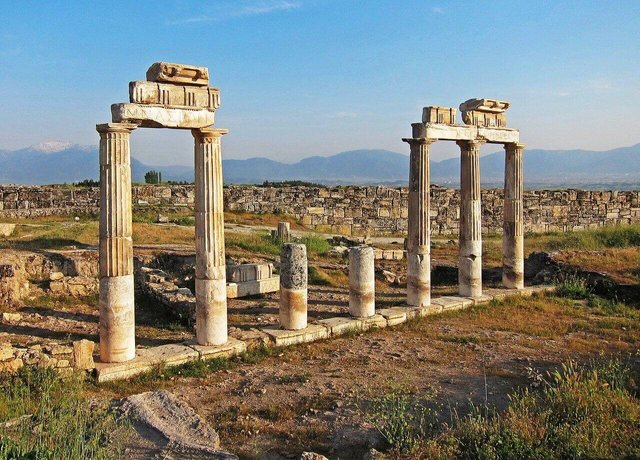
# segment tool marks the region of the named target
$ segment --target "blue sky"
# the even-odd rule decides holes
[[[161,60],[208,66],[212,85],[221,88],[222,106],[216,115],[216,126],[231,129],[222,144],[225,158],[263,156],[289,162],[311,155],[327,155],[350,149],[379,148],[408,153],[400,138],[410,134],[410,123],[420,120],[422,105],[455,106],[472,96],[511,100],[507,124],[521,129],[521,138],[529,148],[587,148],[602,150],[640,142],[638,111],[640,104],[640,1],[511,1],[349,0],[89,1],[41,2],[0,0],[0,105],[0,149],[14,149],[52,140],[84,144],[97,144],[95,124],[110,121],[109,104],[127,101],[129,80],[143,79],[149,64]],[[133,155],[149,164],[189,164],[192,160],[192,138],[188,131],[138,129],[132,137]],[[455,155],[457,147],[440,143],[433,148],[435,160]],[[487,153],[496,147],[483,147]]]

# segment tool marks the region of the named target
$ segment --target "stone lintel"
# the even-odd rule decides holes
[[[507,144],[514,143],[519,143],[519,130],[510,128],[495,128],[472,126],[452,125],[433,123],[415,123],[412,124],[413,132],[412,138],[403,138],[404,143],[418,142],[423,139],[429,142],[440,140],[465,141],[481,141],[489,143]]]
[[[156,128],[167,128],[186,129],[205,128],[213,125],[215,118],[214,112],[206,109],[171,108],[161,105],[152,105],[128,103],[117,103],[111,105],[112,119],[114,123],[132,123],[137,124],[143,127]]]

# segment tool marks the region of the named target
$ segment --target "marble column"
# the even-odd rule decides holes
[[[107,123],[96,126],[100,139],[99,152],[100,174],[99,270],[100,283],[99,292],[99,318],[100,358],[102,362],[123,362],[135,358],[134,284],[132,230],[132,207],[130,153],[130,134],[138,125],[123,123]]]
[[[195,162],[195,226],[196,248],[196,279],[195,283],[196,297],[196,340],[199,345],[221,345],[227,342],[228,337],[227,324],[227,307],[223,204],[223,184],[221,142],[221,136],[229,132],[225,129],[202,128],[191,130],[195,140],[194,152]]]
[[[477,297],[482,296],[482,251],[481,228],[481,200],[479,154],[482,142],[476,141],[457,141],[461,149],[460,201],[459,253],[459,292],[460,296]]]
[[[502,278],[504,286],[508,288],[519,289],[524,288],[524,259],[523,214],[523,156],[524,144],[514,143],[505,144],[506,153],[505,160],[504,207],[503,242],[503,273]]]
[[[279,314],[280,324],[283,329],[290,330],[300,330],[307,327],[308,269],[306,246],[304,244],[290,243],[284,243],[281,250],[280,267],[280,301]]]
[[[352,247],[349,251],[349,312],[351,316],[359,318],[365,318],[375,315],[375,280],[374,251],[372,247],[366,246],[361,246],[357,247]]]
[[[420,307],[430,305],[431,299],[430,223],[430,164],[429,160],[430,144],[434,141],[424,138],[402,139],[410,145],[410,160],[409,183],[408,212],[407,263],[407,305]],[[414,137],[423,125],[418,126],[414,126]]]

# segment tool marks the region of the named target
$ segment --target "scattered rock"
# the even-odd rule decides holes
[[[169,223],[169,220],[168,216],[163,216],[165,215],[158,214],[156,219],[156,223]]]
[[[64,278],[64,274],[61,272],[51,272],[49,276],[50,281],[55,281],[60,280]]]
[[[73,351],[74,367],[84,370],[89,369],[95,368],[95,364],[93,358],[93,353],[95,346],[95,342],[84,339],[73,342]]]
[[[130,396],[120,401],[117,408],[120,413],[130,418],[139,435],[154,443],[183,456],[192,455],[199,455],[203,457],[228,460],[238,459],[234,454],[219,450],[220,442],[218,434],[188,405],[171,393],[165,390],[159,390]]]
[[[5,323],[10,324],[17,323],[21,321],[22,317],[19,313],[15,313],[3,312],[2,315],[2,322]]]
[[[7,237],[12,235],[15,229],[16,225],[17,224],[5,223],[0,223],[0,236]]]
[[[300,457],[300,460],[329,460],[328,458],[320,454],[313,452],[303,452]]]

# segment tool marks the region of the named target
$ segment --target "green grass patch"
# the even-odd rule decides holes
[[[542,238],[549,237],[544,245],[547,250],[561,250],[572,249],[591,250],[605,248],[616,248],[635,247],[640,246],[640,225],[634,224],[635,225],[615,226],[605,227],[593,230],[586,230],[577,232],[557,233],[555,232],[538,235]]]
[[[0,374],[0,423],[14,421],[0,430],[0,459],[104,459],[119,458],[123,441],[127,435],[128,427],[124,422],[118,421],[107,405],[100,402],[90,401],[84,396],[84,383],[82,374],[75,374],[62,379],[51,369],[24,367],[16,375]]]

